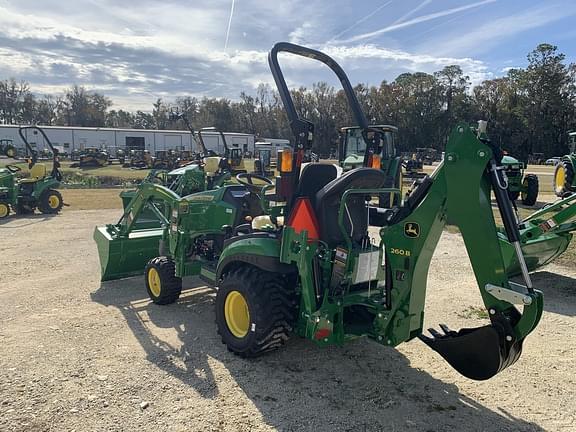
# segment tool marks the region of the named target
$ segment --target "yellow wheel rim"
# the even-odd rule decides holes
[[[9,149],[6,153],[7,157],[8,157],[12,158],[15,154],[15,151],[13,149]]]
[[[48,204],[51,209],[55,209],[59,207],[60,201],[59,197],[55,195],[51,195],[48,199]]]
[[[9,212],[9,208],[6,204],[2,203],[0,203],[0,218],[3,218],[7,216]]]
[[[226,298],[224,308],[225,319],[228,328],[233,335],[238,338],[243,338],[248,334],[250,323],[250,316],[247,302],[242,294],[237,291],[231,291]]]
[[[555,177],[555,184],[556,192],[560,192],[564,189],[566,180],[566,171],[564,167],[565,166],[558,166]]]
[[[156,268],[152,267],[151,267],[148,272],[148,284],[151,292],[155,297],[159,297],[161,292],[161,283],[160,276]]]

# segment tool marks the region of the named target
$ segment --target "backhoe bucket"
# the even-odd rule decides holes
[[[159,255],[159,244],[162,237],[162,229],[155,229],[141,230],[132,232],[127,236],[120,236],[112,234],[105,225],[104,227],[96,227],[94,234],[94,239],[97,245],[101,268],[101,281],[105,281],[123,278],[143,274],[144,268],[149,260]]]
[[[420,336],[421,340],[438,353],[454,368],[463,375],[473,380],[487,380],[514,363],[520,356],[522,349],[522,341],[507,341],[504,335],[492,325],[476,328],[466,328],[456,332],[441,324],[443,334],[431,328],[429,331],[433,337]]]

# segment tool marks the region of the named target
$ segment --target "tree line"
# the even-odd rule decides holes
[[[509,69],[504,77],[486,80],[472,88],[470,80],[458,65],[451,65],[431,74],[421,72],[401,74],[392,82],[382,81],[379,86],[355,85],[355,91],[371,124],[391,124],[399,127],[399,146],[401,151],[411,151],[418,147],[430,147],[443,150],[449,131],[459,122],[474,122],[480,119],[489,120],[489,135],[511,154],[525,160],[530,153],[543,153],[548,157],[567,153],[567,131],[576,129],[576,64],[566,64],[565,55],[559,52],[557,46],[541,44],[527,55],[528,67]],[[35,96],[27,82],[8,79],[0,82],[0,123],[157,129],[185,129],[183,122],[170,119],[169,113],[174,110],[186,114],[195,129],[210,126],[226,131],[251,133],[257,136],[293,139],[279,94],[268,85],[260,85],[252,95],[242,91],[238,99],[179,97],[172,101],[157,99],[150,112],[112,109],[111,98],[75,85],[62,96]],[[317,82],[310,88],[302,87],[291,90],[298,113],[315,124],[315,152],[327,154],[337,147],[339,127],[355,125],[343,92],[324,82]]]

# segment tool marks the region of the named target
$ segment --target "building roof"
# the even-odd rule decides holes
[[[152,133],[167,133],[190,134],[190,131],[186,130],[172,130],[150,129],[141,129],[119,128],[88,127],[59,126],[39,126],[40,128],[50,130],[73,130],[92,131],[115,132]],[[227,135],[232,135],[251,136],[251,134],[235,132],[223,132]],[[0,128],[18,128],[21,126],[29,126],[27,125],[4,125],[0,124]],[[202,132],[207,135],[220,133],[216,130],[212,131],[208,130]]]

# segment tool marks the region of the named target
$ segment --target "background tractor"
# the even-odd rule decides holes
[[[516,201],[520,196],[522,204],[529,206],[535,205],[537,201],[539,190],[539,184],[538,177],[533,174],[524,175],[524,170],[526,169],[526,165],[515,158],[508,155],[505,155],[502,159],[502,164],[505,168],[506,175],[508,180],[508,193],[511,200]]]
[[[381,131],[370,128],[349,80],[338,64],[324,53],[289,43],[276,43],[269,55],[269,64],[295,138],[293,148],[282,150],[278,163],[280,174],[274,181],[247,173],[238,174],[236,183],[182,197],[162,184],[143,183],[119,223],[96,228],[94,235],[99,250],[104,280],[123,276],[126,260],[151,258],[142,270],[149,295],[156,304],[174,303],[182,293],[182,277],[196,275],[216,287],[216,322],[221,339],[230,351],[242,357],[253,357],[282,346],[293,333],[323,346],[342,343],[364,336],[382,345],[391,346],[419,337],[461,373],[472,379],[486,380],[519,360],[524,338],[537,326],[543,309],[542,294],[533,288],[523,258],[515,216],[503,184],[504,176],[498,168],[502,153],[486,137],[484,129],[458,125],[447,142],[446,161],[438,166],[434,173],[419,183],[401,205],[385,208],[374,205],[376,196],[401,193],[397,188],[386,187],[386,171],[366,165],[381,154],[385,139]],[[366,143],[365,165],[341,175],[335,165],[312,163],[302,166],[303,158],[314,142],[314,124],[298,115],[277,59],[282,51],[323,62],[338,76],[354,117]],[[442,333],[431,329],[431,337],[422,335],[427,274],[433,253],[447,219],[460,228],[491,324],[478,328],[455,331],[441,325]],[[510,282],[506,273],[490,199],[493,191],[505,225],[507,239],[515,249],[525,284]],[[138,229],[136,223],[143,209],[151,207],[160,221],[160,230]]]
[[[54,147],[42,129],[33,125],[19,128],[19,134],[25,145],[30,155],[28,159],[29,178],[17,179],[17,173],[21,172],[21,168],[15,165],[8,165],[4,168],[0,168],[0,219],[8,217],[11,210],[19,214],[31,214],[37,207],[43,214],[56,214],[61,210],[63,203],[61,194],[56,190],[60,185],[62,175],[59,169],[58,151]],[[53,158],[51,172],[47,173],[46,165],[42,163],[37,163],[37,153],[29,143],[23,133],[24,130],[31,130],[34,134],[41,133],[52,152]]]
[[[570,153],[567,155],[563,156],[557,164],[555,169],[554,180],[554,190],[557,196],[562,197],[572,193],[576,192],[576,132],[568,132]]]
[[[82,168],[87,167],[101,167],[105,166],[109,164],[109,155],[107,151],[100,149],[96,147],[86,147],[79,153],[78,160],[78,166]]]

